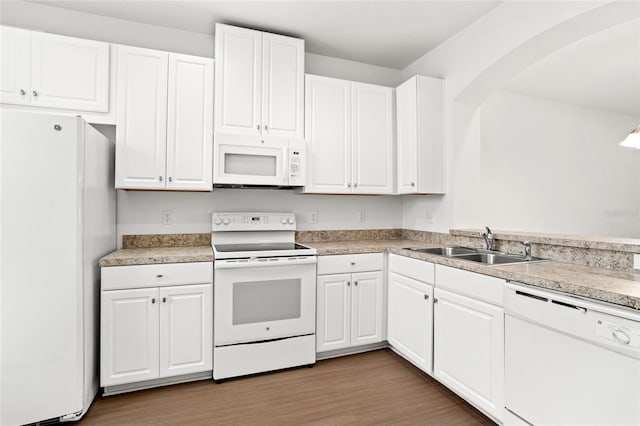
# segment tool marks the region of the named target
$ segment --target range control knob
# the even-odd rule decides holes
[[[218,225],[219,225],[223,222],[222,221],[220,218],[216,218],[215,220],[215,224]]]
[[[291,216],[288,220],[289,225],[290,224],[294,224],[295,222],[294,218],[292,217]]]
[[[230,222],[231,221],[227,218],[224,218],[223,221],[224,225],[228,225]]]
[[[288,224],[287,223],[287,221],[286,217],[284,217],[281,219],[281,223],[284,225]]]

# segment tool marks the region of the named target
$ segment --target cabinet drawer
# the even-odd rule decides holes
[[[162,287],[172,285],[192,284],[211,283],[213,275],[213,262],[195,262],[193,263],[183,263],[140,265],[135,265],[104,267],[101,270],[102,281],[101,286],[102,290],[156,287]]]
[[[436,288],[448,289],[457,293],[468,296],[494,304],[494,305],[503,306],[503,289],[506,282],[505,280],[472,272],[440,265],[436,265],[435,276],[435,284]]]
[[[365,254],[341,255],[318,256],[317,273],[319,275],[357,272],[374,271],[383,269],[383,253],[369,253]]]
[[[434,285],[434,264],[429,262],[398,255],[391,254],[389,258],[389,271],[408,277],[421,282]]]

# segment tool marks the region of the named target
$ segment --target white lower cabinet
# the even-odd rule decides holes
[[[100,385],[105,387],[212,370],[212,329],[213,323],[212,300],[212,265],[208,268],[200,263],[192,264],[119,266],[102,268],[101,317],[101,364]],[[175,285],[180,279],[180,274],[190,265],[194,265],[195,273],[185,274],[185,285]],[[120,289],[124,281],[127,285],[147,288]],[[136,285],[129,282],[131,278],[138,280]],[[198,281],[204,284],[191,284]]]
[[[503,300],[494,298],[494,294],[504,286],[504,280],[447,267],[436,264],[436,287],[434,291],[434,375],[437,379],[474,405],[499,421],[502,419],[504,407],[504,312],[501,304]]]
[[[383,323],[385,302],[383,289],[382,254],[364,255],[321,256],[318,261],[317,296],[317,352],[324,352],[381,342],[384,340]],[[341,269],[340,263],[344,263],[343,272],[372,267],[379,270],[362,272],[322,274],[333,269]]]
[[[388,294],[387,339],[392,348],[420,369],[430,374],[432,373],[433,333],[433,288],[434,266],[430,263],[391,254],[389,260]]]

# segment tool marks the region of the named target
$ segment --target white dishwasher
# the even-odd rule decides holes
[[[594,302],[521,284],[510,283],[505,286],[504,302],[505,316],[505,425],[640,425],[640,311],[608,304]]]

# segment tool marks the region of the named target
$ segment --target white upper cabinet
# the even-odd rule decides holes
[[[130,189],[165,189],[167,101],[168,53],[154,50],[122,46],[118,46],[118,78],[116,144],[116,187]]]
[[[397,185],[399,194],[442,194],[446,192],[445,185],[445,144],[444,121],[444,81],[440,79],[421,76],[414,76],[396,88],[397,140]]]
[[[124,46],[118,46],[118,97],[116,139],[116,188],[128,189],[211,190],[213,129],[213,59]]]
[[[393,193],[393,89],[385,87],[311,75],[307,75],[305,91],[305,138],[307,145],[307,184],[304,191],[309,193],[388,194]]]
[[[262,102],[263,100],[262,116],[263,134],[299,139],[303,139],[304,113],[304,40],[268,33],[263,33],[263,71],[262,75],[263,85]]]
[[[353,192],[357,193],[378,194],[376,193],[388,194],[393,192],[393,172],[394,168],[393,141],[393,89],[381,86],[353,82],[352,87],[352,117],[353,187]]]
[[[0,94],[2,103],[19,104],[29,104],[31,93],[30,75],[31,57],[30,53],[31,37],[31,31],[23,30],[15,28],[2,26],[0,29]]]
[[[213,116],[212,112],[214,71],[212,59],[183,55],[169,54],[169,65],[168,102],[166,173],[168,189],[210,190],[212,186],[212,162]]]
[[[262,32],[225,25],[217,24],[215,38],[215,57],[217,61],[217,74],[215,80],[215,132],[261,135],[262,59]]]
[[[1,58],[2,68],[2,78],[1,85],[2,103],[16,104],[81,111],[109,112],[109,47],[108,43],[17,29],[3,26],[1,30],[2,46]]]
[[[351,91],[350,82],[326,77],[307,75],[305,90],[305,139],[307,146],[307,184],[304,192],[327,193],[351,193]]]
[[[215,132],[249,135],[264,139],[272,136],[303,139],[303,118],[304,40],[221,24],[217,24],[215,39],[217,67],[215,82],[216,99],[215,104]]]

